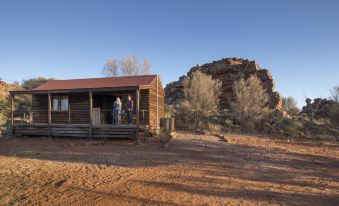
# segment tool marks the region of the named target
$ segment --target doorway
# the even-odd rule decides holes
[[[95,118],[99,118],[100,120],[100,125],[103,124],[112,124],[113,122],[113,106],[116,99],[118,97],[122,100],[122,95],[108,94],[99,94],[97,95],[93,95],[93,112],[95,111],[96,113]],[[98,119],[96,119],[91,121],[95,122],[94,121],[97,123]],[[94,119],[94,114],[93,117]]]

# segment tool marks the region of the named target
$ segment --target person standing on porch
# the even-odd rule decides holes
[[[128,99],[126,103],[127,116],[127,120],[129,125],[132,124],[133,112],[133,102],[130,95],[128,95]]]
[[[120,116],[121,106],[121,102],[119,97],[117,97],[115,103],[114,101],[113,112],[113,124],[119,124],[120,122]]]

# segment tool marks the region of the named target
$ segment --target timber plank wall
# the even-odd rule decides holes
[[[89,97],[88,93],[72,93],[70,94],[65,94],[69,97],[69,101],[70,117],[68,111],[51,111],[51,124],[68,124],[70,119],[71,124],[89,124],[89,110],[88,112],[89,105]],[[48,94],[32,94],[32,98],[33,123],[37,123],[37,124],[41,123],[48,124]],[[53,94],[51,98],[53,101],[53,97],[59,95],[66,95],[64,94]]]
[[[36,123],[48,123],[48,95],[46,94],[33,94],[32,97],[32,108],[31,108],[33,112],[33,122]]]
[[[160,80],[158,76],[158,81],[155,79],[151,84],[149,93],[149,100],[150,112],[149,116],[150,120],[150,128],[156,129],[157,124],[159,127],[160,123],[160,118],[166,117],[165,116],[164,96],[165,96],[163,88]],[[157,86],[158,88],[158,125],[157,122],[157,98]]]
[[[54,96],[60,95],[69,96],[70,122],[72,124],[89,124],[89,113],[88,109],[89,105],[88,93],[71,93],[69,94],[53,94],[51,98],[52,100]],[[32,100],[33,122],[34,123],[48,124],[48,94],[32,94]],[[149,102],[150,98],[150,89],[141,89],[140,92],[139,123],[145,125],[150,125],[150,113],[155,113],[150,111],[150,106]],[[51,124],[69,124],[69,111],[51,111]],[[113,110],[113,100],[108,100],[104,98],[94,98],[94,108],[99,107],[103,110]],[[136,106],[136,92],[115,92],[114,95],[121,96],[122,106],[125,111],[125,104],[127,101],[128,95],[130,95],[133,101],[135,110]],[[123,119],[122,124],[127,124],[126,119]],[[155,105],[153,105],[152,109],[156,109]],[[98,96],[101,94],[94,94]]]

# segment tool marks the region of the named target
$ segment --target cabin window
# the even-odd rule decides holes
[[[53,99],[53,111],[68,111],[69,107],[68,109],[69,105],[68,100],[68,96],[54,96]]]
[[[66,96],[61,96],[60,99],[60,103],[61,111],[68,111],[68,97]]]
[[[59,109],[58,110],[59,105],[58,102],[59,100],[57,96],[53,97],[53,111],[58,111]]]

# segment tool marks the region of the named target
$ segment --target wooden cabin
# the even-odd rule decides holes
[[[13,135],[20,136],[59,136],[70,137],[109,138],[134,138],[138,132],[146,128],[155,129],[159,128],[160,118],[164,117],[165,113],[164,108],[164,91],[160,80],[157,75],[143,75],[139,76],[131,76],[100,78],[79,79],[65,80],[52,80],[32,90],[15,91],[11,91],[12,103],[12,127]],[[24,122],[18,121],[16,117],[22,111],[16,111],[15,106],[15,95],[32,95],[31,110],[25,113],[29,116],[29,121]],[[121,97],[122,107],[119,124],[112,124],[113,103],[117,97]],[[132,124],[127,125],[127,117],[125,106],[128,96],[132,98],[134,107]]]

